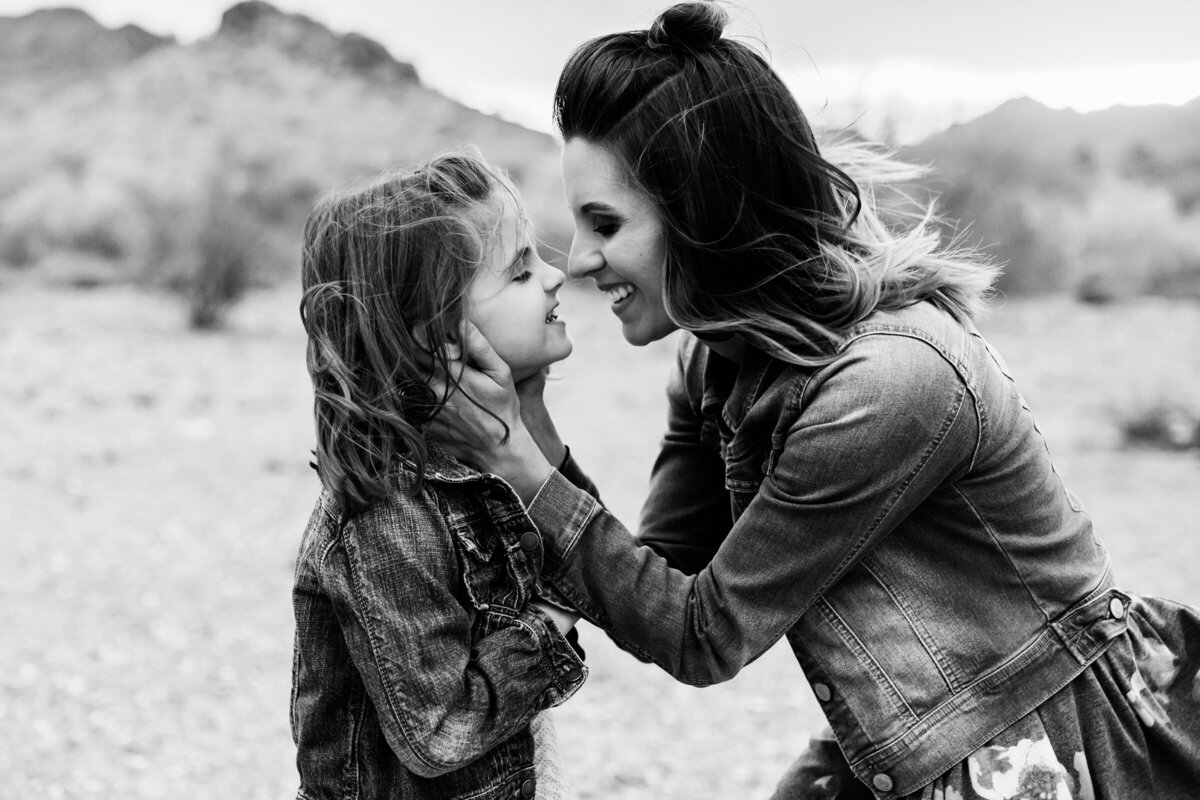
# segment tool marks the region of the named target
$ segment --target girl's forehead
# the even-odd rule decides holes
[[[482,225],[488,255],[485,265],[495,270],[507,269],[514,255],[524,244],[530,235],[531,225],[523,207],[514,191],[509,187],[502,185],[496,188],[485,204]]]

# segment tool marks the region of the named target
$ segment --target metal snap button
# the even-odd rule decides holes
[[[520,795],[524,798],[530,798],[534,796],[536,789],[535,781],[531,779],[527,779],[520,785]]]
[[[536,532],[528,531],[521,535],[520,540],[520,544],[521,548],[527,551],[533,551],[541,544],[541,538]]]
[[[820,702],[828,702],[832,696],[832,692],[829,686],[821,682],[817,682],[813,686],[814,693]]]
[[[893,780],[886,774],[881,773],[875,775],[872,779],[873,786],[879,791],[888,792],[893,789]]]
[[[1111,599],[1109,606],[1109,610],[1112,617],[1119,620],[1125,616],[1126,610],[1124,604],[1120,598],[1115,597]]]
[[[569,682],[574,683],[581,679],[583,673],[581,668],[576,666],[569,669],[564,675],[565,679]]]

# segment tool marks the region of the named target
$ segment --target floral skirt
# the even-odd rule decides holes
[[[1113,641],[1108,650],[1065,688],[921,790],[903,800],[1195,800],[1200,797],[1200,612],[1168,600],[1134,596],[1128,612],[1129,632]],[[788,770],[772,800],[872,800],[872,791],[851,775],[831,736],[815,738],[809,751]]]

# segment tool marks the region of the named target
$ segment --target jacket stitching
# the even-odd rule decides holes
[[[361,595],[361,582],[358,566],[348,547],[342,544],[346,552],[352,587],[356,595],[356,602],[352,610],[366,632],[374,663],[374,670],[385,692],[388,711],[403,735],[406,744],[415,757],[428,766],[440,770],[452,765],[444,764],[432,759],[416,745],[410,724],[403,709],[395,703],[397,692],[389,677],[381,667],[379,636],[370,619],[360,611],[365,602]],[[338,536],[344,538],[344,531],[339,529]]]
[[[844,574],[845,570],[859,558],[861,553],[874,536],[880,524],[888,516],[916,478],[926,467],[943,442],[946,435],[958,418],[965,392],[961,387],[959,392],[943,420],[942,426],[931,440],[921,457],[910,472],[883,505],[874,519],[867,525],[855,544],[832,571],[830,571],[825,580],[819,587],[817,594],[822,595]]]
[[[952,491],[963,500],[982,530],[986,531],[988,537],[994,546],[1002,555],[1009,566],[1010,571],[1016,576],[1031,602],[1039,611],[1048,624],[1050,617],[1037,599],[1036,593],[1030,587],[1021,571],[1016,565],[1007,549],[1003,546],[996,535],[995,530],[979,512],[969,497],[958,485],[951,487]]]
[[[887,688],[886,694],[899,712],[904,713],[913,721],[918,720],[919,716],[913,710],[906,699],[888,675],[873,657],[853,630],[827,600],[822,598],[817,601],[817,607],[825,618],[837,631],[861,665],[865,668],[878,686]]]
[[[864,558],[861,565],[876,581],[885,591],[900,611],[917,637],[922,643],[948,688],[955,691],[962,682],[961,676],[953,664],[943,665],[943,655],[933,639],[923,624],[919,622],[919,616],[913,614],[907,602],[894,592],[889,584],[885,582],[880,574],[869,565],[869,558]],[[954,672],[954,679],[947,673],[948,669]]]

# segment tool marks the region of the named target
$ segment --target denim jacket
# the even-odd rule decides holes
[[[537,791],[530,721],[537,712],[562,702],[579,688],[587,673],[576,651],[546,615],[528,603],[541,592],[542,541],[513,490],[497,478],[472,471],[431,444],[420,490],[413,464],[398,463],[390,496],[360,515],[342,523],[329,493],[321,494],[305,531],[296,565],[293,598],[296,623],[291,716],[303,800],[374,798],[490,800],[534,797]]]
[[[1066,685],[1124,631],[1127,597],[1112,587],[1108,555],[1094,537],[1090,520],[1055,472],[1046,445],[1004,365],[974,329],[924,301],[897,312],[876,312],[851,330],[831,364],[803,369],[754,352],[737,368],[691,337],[685,338],[670,389],[670,425],[653,474],[639,545],[603,507],[554,472],[529,507],[547,542],[546,575],[579,610],[627,649],[694,685],[724,681],[786,635],[855,775],[881,799],[914,793]]]

